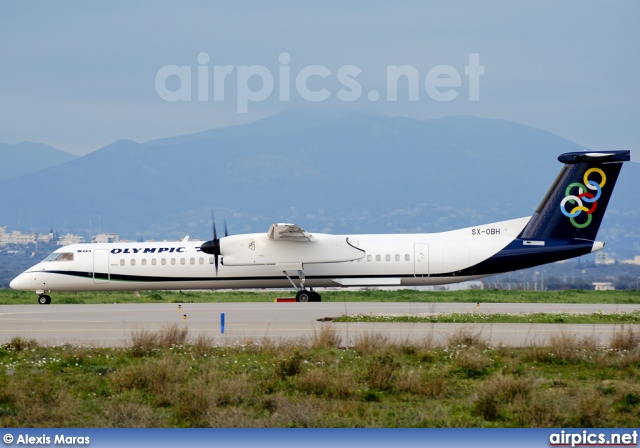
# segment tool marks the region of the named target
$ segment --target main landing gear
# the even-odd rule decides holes
[[[296,297],[296,302],[320,302],[321,298],[320,294],[316,292],[310,287],[310,290],[302,289],[297,292]]]
[[[304,286],[305,278],[303,270],[298,270],[298,275],[300,279],[300,286],[298,287],[290,277],[286,271],[282,271],[297,291],[296,296],[296,302],[321,302],[321,298],[320,294],[316,292],[311,287],[308,291]]]
[[[45,294],[40,294],[38,298],[38,303],[42,305],[51,303],[51,297]]]

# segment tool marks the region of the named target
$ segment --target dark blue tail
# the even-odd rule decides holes
[[[563,154],[557,159],[565,164],[557,178],[532,217],[519,236],[496,254],[476,265],[462,271],[456,275],[486,275],[512,271],[580,256],[604,248],[604,243],[594,241],[596,236],[621,168],[623,162],[630,160],[630,151],[608,151],[606,152],[575,152]]]
[[[630,151],[589,152],[575,152],[562,154],[557,159],[565,164],[558,176],[519,238],[526,240],[573,240],[577,239],[594,241],[619,174],[623,162],[630,160]]]

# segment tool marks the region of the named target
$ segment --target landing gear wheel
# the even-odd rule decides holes
[[[320,302],[321,298],[320,294],[312,290],[309,291],[305,289],[298,291],[296,295],[296,301],[299,302]]]
[[[51,302],[51,297],[47,295],[43,294],[41,294],[38,299],[38,303],[43,305],[46,304],[50,304]]]
[[[296,302],[307,302],[312,301],[312,297],[310,292],[306,290],[302,290],[298,291],[296,295]]]

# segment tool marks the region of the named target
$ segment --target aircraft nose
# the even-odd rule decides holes
[[[34,283],[30,275],[24,273],[19,275],[11,281],[9,285],[11,289],[18,290],[29,290],[34,288],[29,286]]]

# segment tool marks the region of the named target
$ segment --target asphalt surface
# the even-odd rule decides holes
[[[125,346],[131,344],[132,336],[136,332],[161,330],[172,325],[187,326],[191,338],[204,335],[221,344],[235,344],[251,340],[259,342],[264,338],[283,340],[304,340],[319,332],[324,325],[330,325],[338,331],[345,346],[353,344],[358,335],[368,332],[385,334],[395,341],[417,341],[424,338],[432,338],[438,343],[446,341],[449,336],[462,329],[474,332],[493,345],[522,346],[545,343],[551,335],[564,332],[582,337],[595,336],[603,345],[608,343],[615,330],[621,325],[528,324],[469,324],[361,323],[323,323],[320,319],[348,314],[365,314],[369,313],[402,314],[445,312],[584,312],[627,312],[640,310],[640,305],[522,304],[425,303],[337,303],[333,302],[311,303],[215,303],[194,304],[158,304],[53,305],[0,305],[0,343],[19,337],[50,345],[70,344],[92,346]],[[224,334],[221,327],[221,314],[225,317]]]

